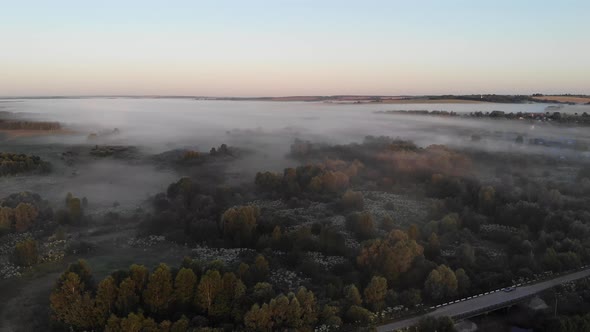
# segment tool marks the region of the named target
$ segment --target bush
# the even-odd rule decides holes
[[[365,324],[365,325],[370,323],[372,319],[372,313],[368,310],[359,306],[354,305],[349,308],[349,309],[346,314],[346,318],[348,322],[352,323]]]
[[[359,192],[355,192],[351,190],[347,190],[343,195],[340,201],[340,205],[342,209],[347,210],[363,210],[364,206],[364,204],[363,195]]]
[[[348,216],[346,223],[347,229],[356,235],[360,240],[364,240],[369,239],[373,237],[375,233],[375,226],[371,214],[367,212],[360,213],[355,213]]]

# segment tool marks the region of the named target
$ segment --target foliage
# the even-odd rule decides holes
[[[405,232],[398,230],[393,230],[385,238],[372,241],[363,246],[360,253],[357,258],[357,264],[362,268],[367,268],[377,274],[383,275],[391,284],[395,284],[398,280],[401,273],[408,271],[414,259],[423,254],[423,247],[414,240],[409,239]]]
[[[36,171],[43,172],[48,172],[50,169],[50,164],[44,161],[38,156],[30,156],[23,154],[10,153],[4,152],[0,152],[0,176],[15,175],[20,173],[24,173]],[[2,123],[0,120],[0,124]]]

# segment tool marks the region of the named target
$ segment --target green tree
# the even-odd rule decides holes
[[[231,208],[225,211],[222,216],[221,221],[224,237],[227,240],[235,247],[240,247],[250,245],[254,236],[257,224],[257,218],[261,215],[258,207],[251,205],[247,206],[243,206]]]
[[[409,239],[417,241],[421,238],[420,230],[416,224],[411,224],[409,227],[407,232]]]
[[[189,323],[189,321],[187,317],[183,315],[180,319],[173,323],[170,329],[170,332],[184,332],[188,331],[190,321]]]
[[[339,316],[340,308],[336,306],[326,304],[323,308],[319,317],[320,321],[323,325],[326,325],[331,327],[338,328],[342,325],[342,320]]]
[[[251,268],[251,272],[256,280],[259,281],[266,280],[268,277],[270,271],[269,268],[269,264],[265,257],[262,255],[258,255],[255,260],[253,267]]]
[[[221,277],[220,273],[216,270],[208,270],[202,277],[197,288],[197,295],[195,300],[197,305],[208,313],[211,309],[213,305],[216,298],[220,292],[223,286]]]
[[[466,243],[463,243],[458,249],[458,255],[457,255],[460,262],[461,266],[464,266],[469,267],[474,265],[476,260],[475,252],[473,248],[470,244]]]
[[[345,288],[345,298],[348,305],[353,305],[360,306],[362,303],[362,299],[359,290],[353,283]]]
[[[152,312],[158,314],[162,314],[166,313],[173,298],[173,293],[172,276],[169,267],[165,264],[160,264],[156,269],[149,277],[146,289],[143,293],[143,300],[148,309]]]
[[[73,272],[66,272],[60,279],[57,286],[50,295],[50,307],[52,311],[52,317],[56,320],[76,329],[92,329],[97,327],[97,323],[94,319],[93,310],[94,312],[94,302],[89,292],[85,290],[85,285],[81,280],[80,276]]]
[[[343,209],[348,210],[356,210],[358,211],[363,210],[364,206],[364,201],[362,193],[358,192],[355,192],[351,190],[347,190],[343,195],[340,203]]]
[[[373,317],[372,313],[368,310],[364,308],[359,306],[353,305],[347,311],[345,316],[347,321],[351,323],[358,324],[366,325],[370,323]]]
[[[378,311],[383,309],[384,305],[385,297],[387,293],[387,281],[384,277],[374,276],[370,282],[367,286],[364,291],[364,297],[366,302],[374,311]]]
[[[495,198],[495,191],[494,187],[490,186],[485,186],[480,189],[478,196],[478,205],[480,212],[486,214],[490,214],[494,212]]]
[[[210,312],[208,313],[212,316],[220,318],[227,318],[231,314],[234,307],[240,302],[246,291],[246,288],[242,281],[237,278],[234,273],[224,273],[222,280],[222,284],[220,292],[215,298]]]
[[[120,327],[121,331],[136,332],[140,332],[144,329],[144,325],[145,317],[140,312],[139,314],[133,313],[129,313],[127,317],[120,320]]]
[[[148,281],[149,275],[149,271],[145,266],[136,264],[132,264],[129,270],[129,274],[130,278],[134,281],[135,289],[139,294],[142,292]]]
[[[136,284],[134,280],[129,277],[127,277],[120,283],[118,291],[117,298],[115,302],[115,306],[118,312],[124,316],[131,312],[135,310],[138,304],[140,299],[136,290]]]
[[[257,331],[270,331],[272,328],[272,315],[269,307],[266,303],[261,306],[257,304],[252,305],[251,309],[244,315],[244,323],[246,327],[252,330]]]
[[[423,252],[423,248],[413,240],[409,239],[405,232],[398,230],[394,230],[384,239],[379,239],[365,244],[357,258],[357,264],[362,268],[369,268],[373,274],[380,274],[384,276],[390,284],[395,284],[398,280],[400,274],[407,271],[416,257],[420,256]]]
[[[301,321],[304,326],[313,326],[317,320],[317,306],[314,293],[312,291],[308,291],[305,287],[300,287],[296,293],[296,297],[300,305],[301,311]]]
[[[254,285],[252,292],[252,296],[254,301],[261,303],[269,301],[269,300],[275,296],[275,293],[271,284],[266,282],[259,282]]]
[[[431,259],[438,257],[440,254],[440,244],[439,239],[436,233],[432,232],[430,236],[429,236],[427,245],[425,251],[426,256],[430,258]]]
[[[178,272],[175,279],[174,284],[174,297],[177,302],[182,305],[186,305],[190,303],[194,298],[195,294],[195,290],[197,283],[197,277],[194,272],[190,269],[186,268],[181,268]]]
[[[450,213],[443,217],[440,221],[440,225],[439,227],[442,234],[447,233],[451,233],[456,232],[459,228],[459,215],[456,213]]]
[[[289,303],[287,311],[287,327],[294,329],[298,329],[303,326],[302,315],[302,311],[301,306],[297,298],[294,294],[290,293],[289,296]]]
[[[108,276],[99,283],[97,289],[95,303],[95,312],[97,321],[99,326],[104,326],[113,309],[114,309],[118,291],[116,283],[112,276]]]
[[[399,298],[400,302],[404,305],[408,307],[415,307],[420,304],[422,303],[422,298],[420,290],[412,288],[409,289],[404,291],[400,293]]]
[[[272,319],[273,323],[273,329],[281,330],[287,327],[287,321],[289,317],[289,305],[290,303],[288,298],[285,295],[281,294],[270,301],[269,306]]]
[[[425,283],[425,292],[434,300],[442,300],[448,297],[456,295],[458,284],[457,279],[454,272],[449,268],[445,265],[441,265],[430,273]]]
[[[467,295],[469,292],[471,284],[471,281],[469,277],[466,273],[464,269],[460,268],[455,271],[455,275],[457,279],[458,288],[457,289],[459,294],[462,295]]]
[[[346,223],[347,228],[353,233],[361,240],[365,240],[373,237],[375,233],[375,227],[372,216],[369,212],[363,212],[361,213],[354,213],[348,216]]]

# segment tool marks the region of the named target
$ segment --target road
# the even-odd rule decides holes
[[[525,286],[521,286],[510,292],[498,291],[492,292],[486,295],[483,295],[441,307],[424,315],[390,323],[377,327],[377,332],[387,332],[399,330],[417,324],[422,317],[431,316],[435,317],[444,316],[456,317],[483,310],[489,307],[501,305],[504,303],[514,302],[526,297],[539,293],[554,286],[590,276],[590,267],[586,269],[549,280]]]

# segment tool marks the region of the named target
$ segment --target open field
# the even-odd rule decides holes
[[[557,96],[548,95],[544,96],[534,97],[532,98],[541,101],[556,101],[566,103],[570,103],[583,104],[590,103],[590,97],[585,97],[563,96]]]
[[[7,139],[21,138],[28,137],[44,136],[61,135],[69,135],[76,134],[76,132],[72,130],[65,129],[53,130],[40,130],[18,129],[16,130],[0,129],[0,138],[3,137]]]

